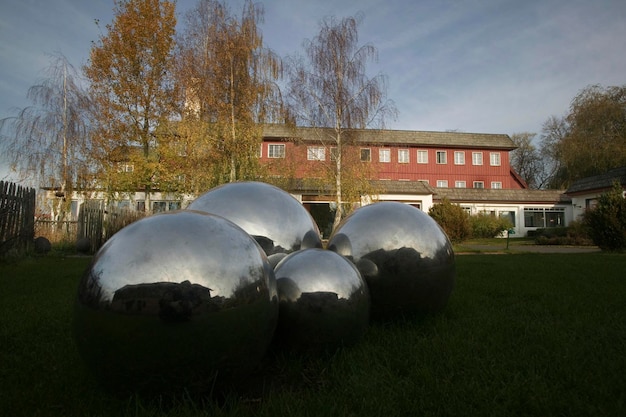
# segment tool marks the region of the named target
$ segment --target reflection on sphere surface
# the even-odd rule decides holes
[[[155,215],[132,223],[115,234],[98,252],[80,282],[75,312],[75,338],[81,355],[99,380],[112,389],[168,391],[167,390],[204,388],[211,385],[215,376],[234,377],[247,372],[258,364],[273,339],[278,310],[275,276],[265,254],[254,239],[233,223],[221,217],[189,210]]]
[[[319,229],[312,217],[303,205],[287,192],[270,184],[259,182],[236,182],[222,185],[210,190],[193,201],[188,208],[194,210],[220,215],[238,225],[257,240],[268,256],[277,253],[290,253],[297,250],[309,248],[321,248],[322,244]]]
[[[370,302],[367,287],[359,272],[351,262],[334,252],[313,248],[299,251],[290,254],[280,261],[275,269],[279,300],[279,319],[276,337],[278,346],[303,352],[329,351],[356,343],[365,332],[369,323],[369,314]]]
[[[418,209],[406,204],[395,202],[379,202],[357,209],[342,221],[329,239],[328,248],[352,260],[368,284],[372,305],[372,315],[374,319],[393,318],[406,313],[427,312],[437,312],[445,308],[454,286],[455,274],[454,254],[451,243],[443,230],[430,216]]]

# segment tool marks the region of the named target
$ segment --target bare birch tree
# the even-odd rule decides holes
[[[555,116],[551,116],[543,123],[541,131],[539,152],[541,156],[543,174],[540,179],[540,188],[547,188],[562,189],[567,185],[566,176],[561,155],[561,144],[563,139],[568,133],[569,127],[565,118]]]
[[[30,87],[26,97],[33,102],[32,106],[17,110],[17,115],[0,120],[1,148],[10,161],[12,170],[18,174],[20,180],[33,182],[41,186],[56,189],[57,200],[52,209],[54,219],[63,220],[68,210],[72,191],[84,187],[89,169],[88,156],[89,151],[88,140],[89,123],[88,118],[89,101],[85,91],[83,81],[77,71],[61,53],[50,54],[50,64],[44,71],[45,77],[41,82]]]
[[[369,78],[365,67],[369,62],[377,60],[377,49],[370,44],[358,45],[358,27],[361,21],[361,16],[339,19],[330,16],[321,22],[319,34],[314,38],[304,42],[305,57],[298,56],[291,58],[288,68],[288,79],[287,98],[292,118],[296,125],[319,129],[319,137],[321,141],[335,149],[332,156],[334,163],[329,172],[335,191],[336,210],[333,227],[336,227],[343,217],[347,193],[347,184],[358,177],[360,171],[353,162],[360,163],[358,158],[347,156],[349,151],[356,152],[350,146],[356,139],[359,129],[370,128],[383,128],[386,116],[395,116],[396,110],[394,104],[386,98],[386,76],[379,74]]]

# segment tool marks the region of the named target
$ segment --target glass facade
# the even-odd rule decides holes
[[[557,227],[565,226],[565,208],[552,207],[550,208],[524,208],[524,227],[536,227],[540,228]]]

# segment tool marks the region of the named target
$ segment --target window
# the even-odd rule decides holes
[[[483,153],[481,152],[472,152],[472,164],[475,165],[482,165],[483,163]]]
[[[585,200],[585,208],[588,209],[592,209],[596,207],[597,205],[597,198],[591,198]]]
[[[117,208],[121,210],[129,210],[131,206],[131,202],[132,201],[128,200],[117,201]],[[71,202],[74,203],[74,201]]]
[[[337,160],[337,156],[338,148],[336,147],[331,147],[330,150],[330,159],[331,161],[335,161]]]
[[[134,170],[134,164],[131,163],[121,162],[117,164],[117,171],[120,173],[124,172],[125,173],[132,173]]]
[[[490,153],[490,165],[493,166],[500,166],[501,164],[501,160],[500,153],[496,152],[492,152],[494,153]]]
[[[317,161],[323,161],[326,159],[325,152],[325,147],[310,146],[308,147],[307,148],[307,158],[308,160]]]
[[[455,151],[454,154],[454,164],[457,165],[464,165],[465,163],[465,152],[461,151]]]
[[[473,188],[480,189],[484,188],[484,182],[480,181],[474,181],[473,184]]]
[[[164,201],[156,201],[152,203],[152,209],[153,213],[165,212],[166,211],[167,203]]]
[[[417,163],[422,164],[427,164],[428,162],[428,151],[426,150],[418,150],[417,153]]]
[[[502,189],[502,182],[491,182],[491,188],[494,189]]]
[[[409,153],[408,149],[399,149],[398,152],[398,162],[401,163],[409,163]]]
[[[455,188],[466,188],[466,181],[458,180],[460,181],[455,181]]]
[[[563,208],[551,207],[553,208],[524,208],[524,223],[525,227],[539,227],[543,228],[548,227],[557,227],[564,226],[564,214],[565,209]]]
[[[257,154],[257,157],[260,158],[262,157],[262,150],[263,146],[262,143],[259,147]]]
[[[448,186],[448,181],[446,180],[437,180],[437,187],[440,188],[447,188]]]
[[[387,163],[391,162],[390,153],[390,149],[380,149],[379,152],[379,162],[386,163]]]
[[[171,211],[180,210],[181,208],[181,203],[178,201],[170,201],[168,204],[168,210]]]
[[[283,144],[269,144],[268,147],[268,158],[284,158],[285,156],[285,145]]]
[[[446,151],[437,151],[436,154],[436,163],[439,164],[446,164],[447,162],[447,156]]]
[[[500,211],[499,213],[499,217],[505,219],[509,221],[514,228],[516,224],[516,222],[515,224],[516,212],[514,211]]]
[[[363,162],[370,162],[371,160],[371,149],[369,148],[361,148],[360,151],[360,160]]]

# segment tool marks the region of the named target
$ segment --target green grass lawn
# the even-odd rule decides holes
[[[85,368],[76,351],[71,334],[72,309],[77,283],[90,259],[53,257],[30,258],[17,262],[0,264],[0,413],[7,416],[185,416],[208,415],[241,416],[319,415],[386,416],[439,416],[444,415],[613,416],[626,414],[626,255],[586,254],[457,255],[457,284],[447,308],[442,314],[372,324],[362,343],[328,357],[300,358],[292,355],[268,358],[246,386],[216,398],[139,398],[132,393],[116,398],[103,392]]]

